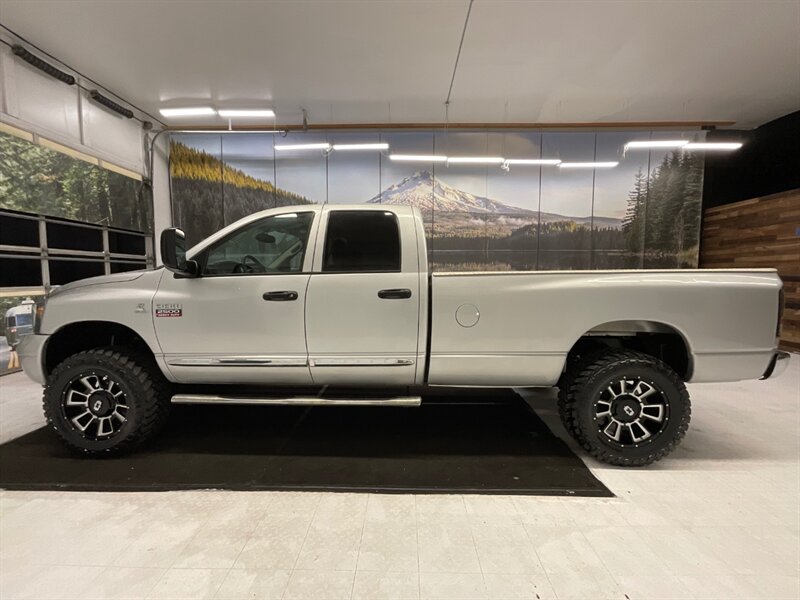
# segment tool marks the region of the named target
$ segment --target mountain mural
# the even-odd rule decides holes
[[[562,179],[542,189],[541,204],[537,199],[537,182],[520,179],[509,183],[517,188],[489,184],[486,192],[472,193],[459,187],[462,179],[452,170],[421,166],[417,172],[407,171],[384,187],[378,184],[384,164],[379,160],[348,160],[344,154],[329,166],[316,155],[306,163],[279,160],[259,165],[258,174],[271,169],[275,180],[266,181],[238,165],[257,164],[263,160],[263,150],[273,143],[272,134],[252,134],[238,142],[239,152],[224,156],[203,151],[209,140],[186,135],[173,140],[170,165],[173,219],[194,242],[242,216],[266,208],[343,198],[347,201],[417,206],[424,215],[430,262],[434,270],[495,270],[696,267],[702,202],[703,156],[669,151],[631,177],[629,184],[622,178],[598,178],[593,189],[603,197],[604,213],[623,217],[598,216],[582,204],[561,204],[570,182]],[[553,138],[555,151],[568,155],[577,144],[566,137]],[[541,205],[568,213],[538,212]],[[225,158],[236,155],[238,164],[225,163]],[[3,196],[3,178],[0,174],[0,204]],[[432,141],[430,131],[418,139]],[[8,189],[26,189],[21,183]]]
[[[492,213],[503,214],[535,214],[533,211],[508,205],[502,202],[475,195],[450,186],[438,178],[434,178],[430,171],[421,170],[389,187],[385,191],[369,200],[368,203],[375,203],[416,206],[424,211],[433,211],[454,212]]]
[[[515,224],[519,226],[528,221],[537,219],[537,211],[513,206],[498,200],[472,194],[449,185],[440,179],[434,177],[430,171],[422,170],[390,186],[380,194],[370,199],[366,203],[376,203],[415,206],[428,216],[435,210],[437,215],[447,213],[470,213],[474,215],[485,215],[493,223],[508,223],[510,227]],[[592,222],[592,216],[568,216],[555,213],[541,212],[540,217],[541,223],[569,222],[589,226]],[[594,216],[595,227],[618,229],[622,227],[622,219]],[[502,219],[503,215],[513,215],[514,219]]]

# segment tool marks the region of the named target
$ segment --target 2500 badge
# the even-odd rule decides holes
[[[155,304],[155,317],[182,317],[182,304]]]

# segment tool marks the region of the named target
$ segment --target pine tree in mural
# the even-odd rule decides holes
[[[170,170],[172,185],[173,207],[175,223],[184,228],[190,244],[196,243],[224,226],[252,213],[275,207],[311,203],[306,197],[275,187],[271,182],[258,179],[228,165],[214,156],[173,140],[170,147]]]
[[[149,190],[140,182],[11,135],[0,133],[0,207],[148,232],[152,230],[152,204]]]
[[[698,259],[699,230],[702,192],[703,162],[698,156],[677,151],[666,155],[647,179],[641,171],[636,174],[633,188],[629,194],[627,210],[623,225],[628,249],[634,252],[641,252],[643,239],[645,267],[696,267]]]
[[[629,251],[636,253],[641,253],[643,244],[643,240],[645,216],[648,182],[648,178],[640,168],[635,175],[634,183],[634,187],[629,194],[628,199],[628,203],[625,216],[623,220],[622,229],[625,236],[626,246]]]
[[[698,254],[702,205],[703,175],[704,163],[701,156],[689,154],[685,156],[686,174],[684,181],[684,194],[682,212],[682,222],[681,245],[679,249],[679,262],[689,263],[693,267],[697,267],[699,258]]]

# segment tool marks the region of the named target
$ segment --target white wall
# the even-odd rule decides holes
[[[159,237],[162,230],[172,226],[172,211],[170,199],[170,186],[168,160],[169,135],[165,133],[158,137],[153,147],[152,187],[154,218],[154,244],[156,264],[161,264]]]
[[[0,120],[12,125],[145,176],[144,132],[138,119],[127,119],[93,103],[86,92],[75,85],[70,86],[51,77],[13,55],[10,48],[3,43],[0,47]],[[83,82],[83,86],[90,89],[95,88],[91,83]],[[60,65],[54,65],[64,70]]]

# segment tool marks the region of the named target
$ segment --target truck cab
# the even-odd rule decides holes
[[[410,207],[394,206],[379,211],[372,207],[310,206],[296,212],[280,211],[260,214],[217,233],[190,250],[182,260],[189,261],[194,277],[181,272],[163,277],[154,298],[154,325],[166,368],[179,383],[268,383],[276,385],[410,385],[422,383],[425,360],[425,310],[427,306],[427,272],[422,219]]]

